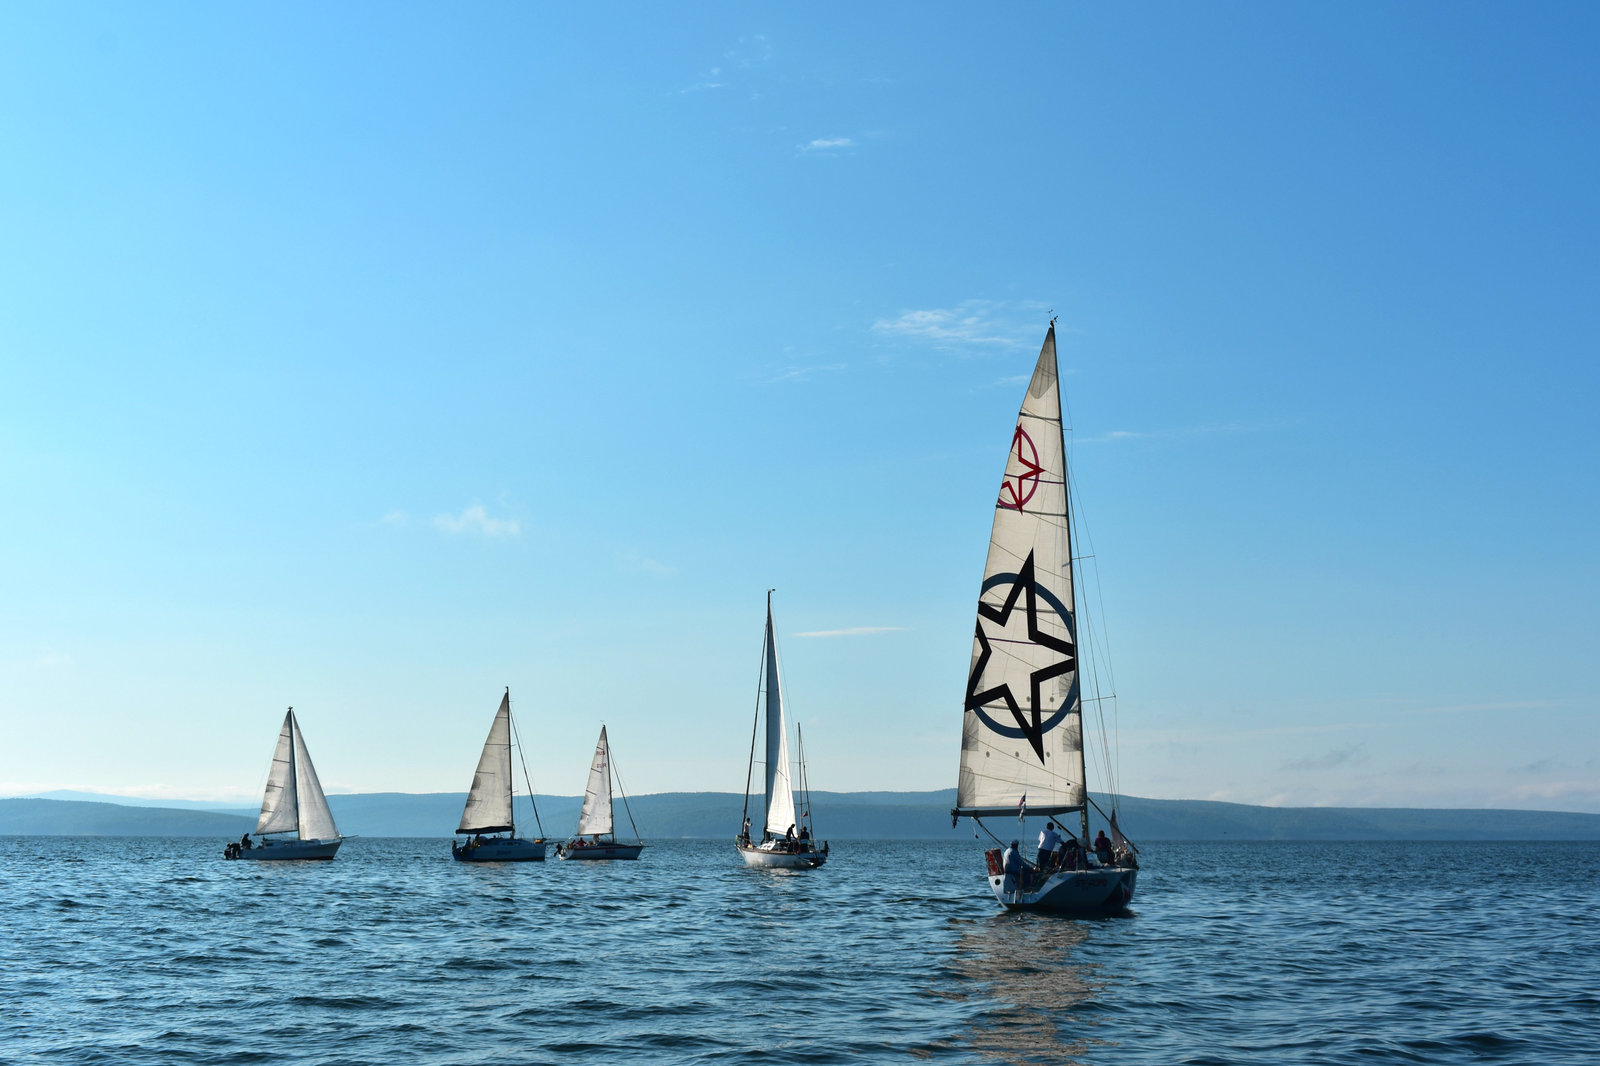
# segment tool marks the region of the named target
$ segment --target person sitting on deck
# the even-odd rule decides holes
[[[1019,841],[1013,840],[1004,853],[1002,861],[1002,868],[1004,876],[1002,891],[1009,895],[1015,895],[1021,890],[1026,869],[1026,863],[1021,854]]]
[[[1113,845],[1103,830],[1100,830],[1094,842],[1094,849],[1099,862],[1104,865],[1111,865],[1113,861]]]
[[[248,834],[241,836],[240,847],[243,850],[250,850],[253,846]]]
[[[1065,830],[1064,842],[1060,852],[1060,868],[1071,870],[1079,870],[1084,868],[1083,848],[1074,833]]]
[[[805,850],[805,845],[809,844],[811,838],[809,828],[802,825],[799,831],[798,840],[801,845],[801,850]]]

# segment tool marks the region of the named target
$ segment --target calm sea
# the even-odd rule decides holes
[[[351,839],[333,863],[267,864],[222,861],[223,840],[0,837],[0,1062],[13,1063],[728,1063],[937,1062],[1226,1063],[1594,1063],[1600,1060],[1600,844],[1149,844],[1132,914],[1091,921],[1001,914],[983,884],[979,844],[840,842],[828,867],[802,874],[745,870],[727,843],[675,842],[652,845],[641,862],[474,867],[451,862],[446,841]]]

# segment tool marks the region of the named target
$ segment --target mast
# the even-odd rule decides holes
[[[294,717],[292,705],[287,712],[290,730],[290,753],[287,791],[294,799],[296,806],[296,836],[300,835],[300,825],[303,821],[301,810],[298,777],[298,746],[296,742],[299,732],[297,722]]]

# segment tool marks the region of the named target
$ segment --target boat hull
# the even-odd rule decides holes
[[[637,860],[643,848],[643,844],[586,844],[582,846],[575,846],[569,842],[556,847],[557,857],[566,860]]]
[[[231,844],[225,851],[225,858],[258,861],[329,860],[334,858],[344,838],[326,840],[265,841],[248,850]]]
[[[998,902],[1008,910],[1035,910],[1088,915],[1117,913],[1126,908],[1133,898],[1138,870],[1134,868],[1104,866],[1078,871],[1058,871],[1046,878],[1042,884],[1013,892],[1006,892],[1004,875],[989,874],[988,880]],[[1036,877],[1037,870],[1029,870]]]
[[[452,843],[452,855],[455,860],[463,862],[510,862],[545,861],[547,845],[543,840],[531,841],[519,838],[489,838],[476,843],[472,843],[462,846]]]
[[[811,869],[821,866],[826,862],[828,855],[826,850],[783,851],[764,849],[757,846],[738,845],[738,851],[747,866],[758,868],[797,869]]]

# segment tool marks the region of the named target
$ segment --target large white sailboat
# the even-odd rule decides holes
[[[469,838],[464,842],[452,841],[452,855],[457,861],[472,862],[538,861],[545,860],[546,846],[535,804],[532,809],[541,835],[533,841],[517,837],[514,821],[514,801],[512,751],[514,741],[518,742],[507,687],[482,750],[457,831]],[[530,804],[533,800],[533,792],[524,757],[523,768]]]
[[[296,718],[291,706],[284,720],[271,765],[255,833],[260,840],[252,845],[249,833],[239,842],[227,844],[224,854],[229,859],[267,860],[332,859],[343,841],[337,829]]]
[[[639,839],[624,792],[622,798],[635,838],[634,842],[618,841],[614,832],[612,776],[611,758],[606,729],[602,726],[592,762],[578,824],[573,836],[556,848],[558,857],[571,860],[638,859],[644,845]]]
[[[1067,833],[1060,846],[1028,862],[1018,846],[986,852],[990,887],[1005,908],[1089,913],[1121,910],[1132,898],[1137,876],[1136,852],[1117,827],[1114,804],[1106,820],[1113,835],[1090,860],[1090,807],[1098,809],[1088,793],[1073,536],[1053,319],[1017,419],[998,498],[980,594],[964,709],[955,819],[1046,817],[1067,832],[1056,816],[1078,814],[1082,835]],[[1105,739],[1099,695],[1091,697]],[[1108,758],[1098,766],[1109,779],[1113,762]]]
[[[825,862],[829,852],[828,843],[816,844],[808,801],[797,815],[791,779],[784,710],[771,607],[772,590],[768,590],[762,682],[758,687],[756,722],[753,726],[743,821],[736,845],[747,866],[804,869],[816,868]],[[753,775],[757,730],[761,717],[764,694],[766,724],[765,795],[763,828],[759,841],[752,838],[749,814],[750,786]],[[805,784],[803,748],[799,764],[803,795],[810,799]]]

